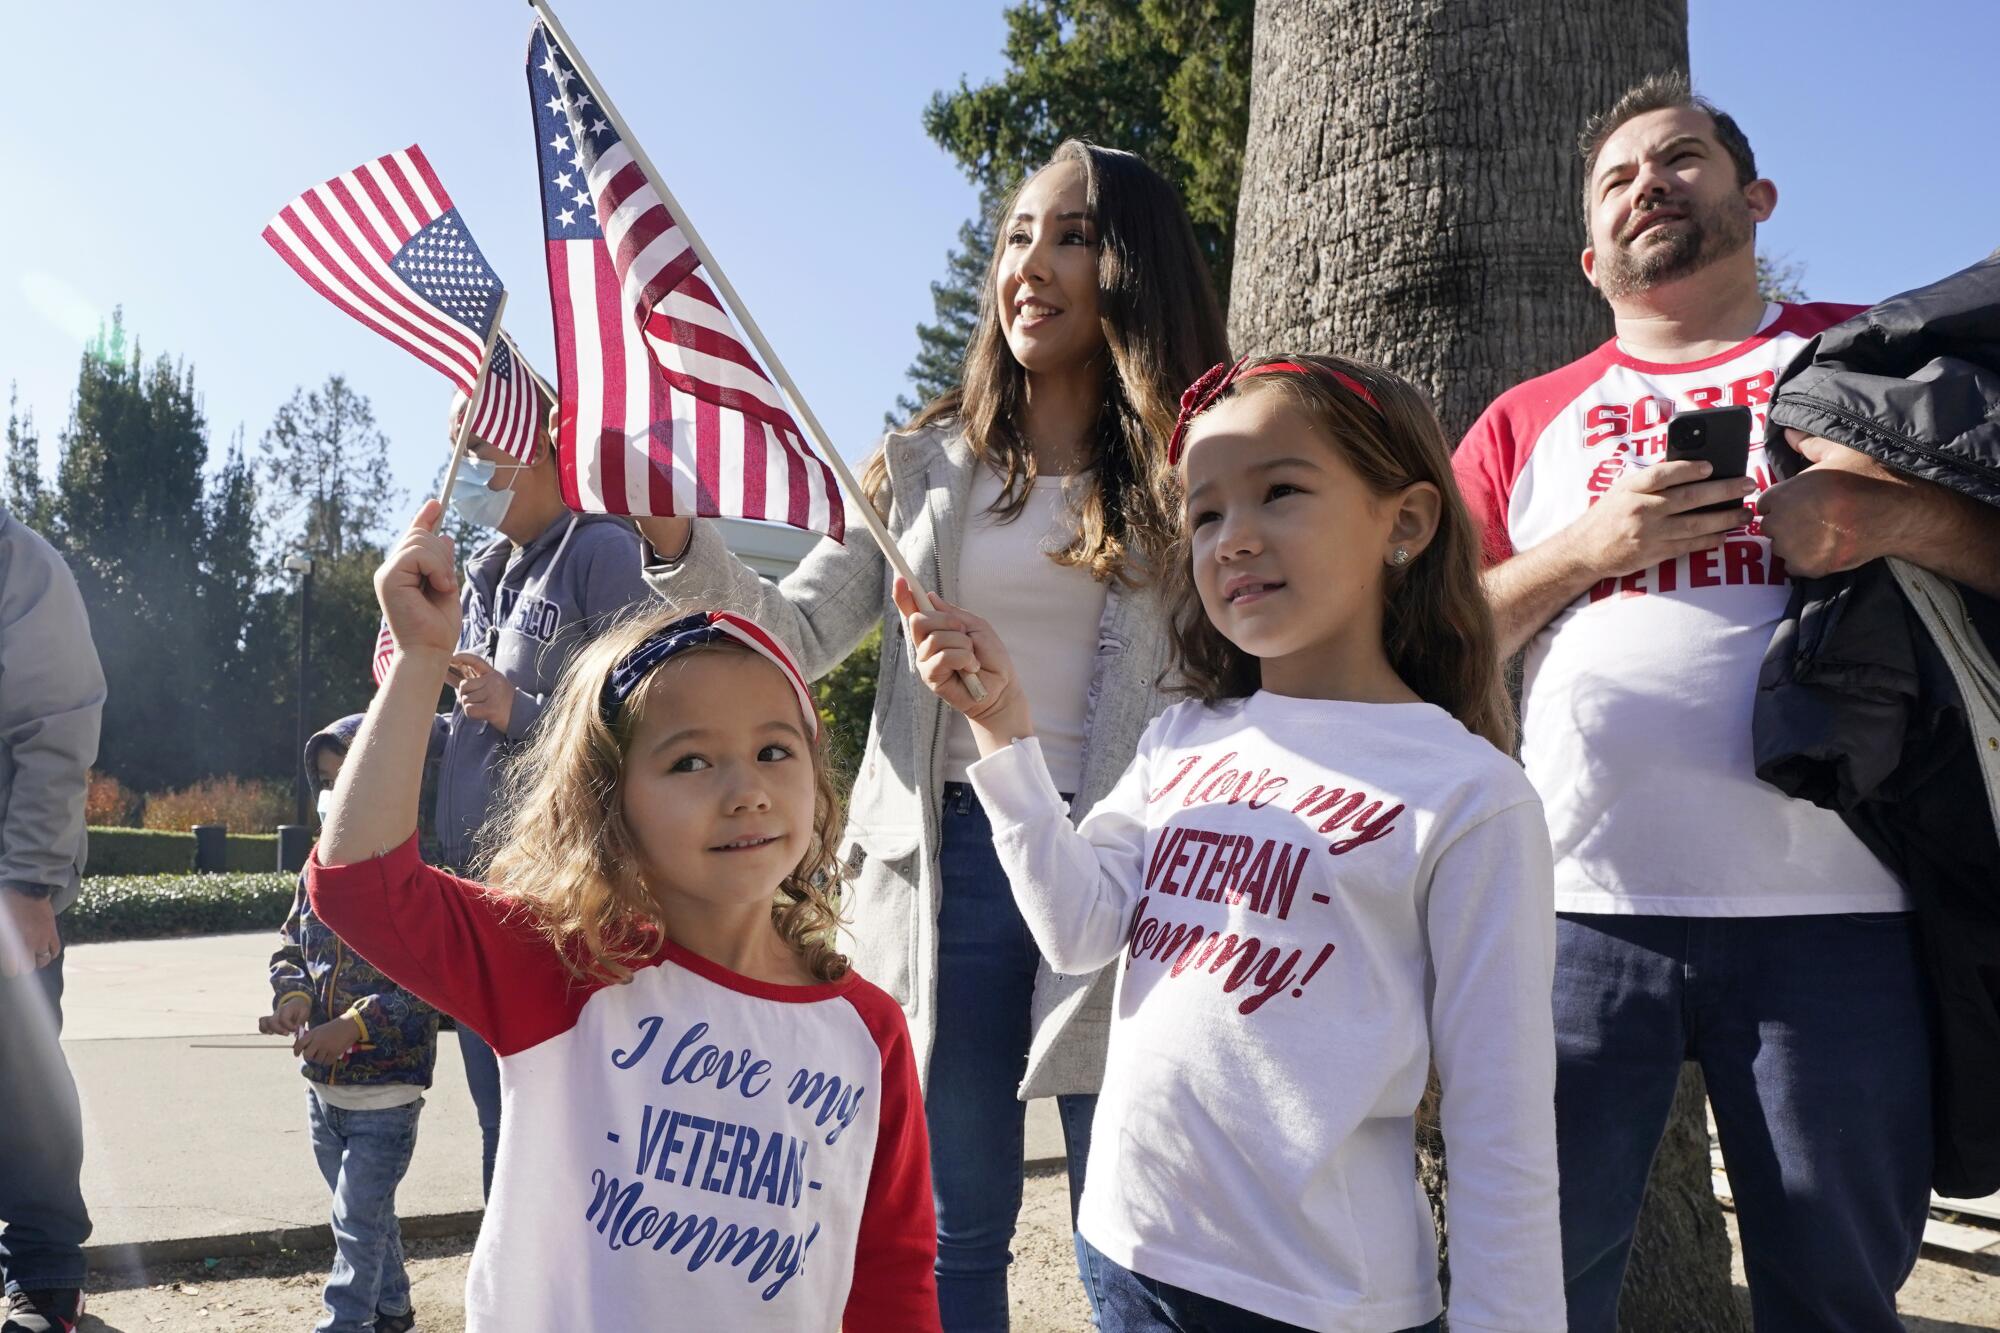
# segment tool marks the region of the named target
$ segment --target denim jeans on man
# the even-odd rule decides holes
[[[1289,1324],[1132,1272],[1079,1238],[1078,1246],[1100,1333],[1311,1333],[1301,1326]],[[1402,1333],[1439,1333],[1439,1319]]]
[[[1915,1265],[1928,1203],[1932,1160],[1928,994],[1910,914],[1864,914],[1707,919],[1560,913],[1554,1003],[1558,1058],[1556,1101],[1564,1261],[1570,1333],[1611,1333],[1635,1223],[1684,1059],[1696,1060],[1703,1071],[1733,1194],[1757,1333],[1895,1333],[1894,1294]]]
[[[486,1041],[461,1023],[456,1028],[468,1089],[474,1104],[482,1138],[482,1199],[490,1198],[497,1153],[501,1116],[501,1088],[497,1055]]]
[[[944,790],[936,1036],[925,1094],[938,1231],[937,1284],[944,1333],[995,1333],[1009,1328],[1007,1282],[1011,1243],[1023,1195],[1025,1105],[1017,1098],[1030,1044],[1030,1004],[1040,956],[994,851],[990,824],[969,785],[948,782]],[[1095,1095],[1057,1098],[1065,1140],[1072,1218],[1083,1187]]]
[[[355,1110],[326,1105],[310,1086],[307,1090],[313,1151],[333,1195],[332,1226],[337,1250],[323,1296],[326,1312],[316,1326],[316,1333],[349,1333],[372,1328],[378,1312],[397,1316],[411,1311],[411,1298],[395,1205],[396,1191],[411,1161],[423,1099],[386,1109]]]
[[[80,1107],[73,1079],[59,1044],[64,959],[62,954],[34,973],[0,979],[0,1273],[6,1293],[81,1288],[87,1271],[81,1246],[92,1229],[79,1186],[83,1151]]]

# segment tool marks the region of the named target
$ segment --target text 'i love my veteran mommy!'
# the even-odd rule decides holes
[[[612,1251],[642,1248],[684,1257],[689,1273],[724,1264],[743,1270],[746,1282],[770,1281],[757,1292],[764,1301],[774,1300],[800,1271],[821,1226],[816,1220],[803,1232],[724,1218],[713,1210],[755,1213],[774,1206],[795,1213],[823,1184],[817,1164],[824,1152],[835,1151],[859,1112],[869,1089],[836,1074],[801,1067],[778,1084],[772,1064],[747,1046],[726,1048],[709,1037],[709,1023],[697,1020],[679,1035],[659,1067],[662,1088],[701,1088],[742,1098],[746,1119],[767,1108],[763,1127],[650,1102],[642,1104],[636,1141],[629,1146],[633,1177],[627,1182],[601,1168],[592,1171],[593,1196],[585,1215]],[[611,1052],[611,1065],[622,1071],[634,1070],[654,1051],[666,1020],[651,1015],[640,1020],[634,1045]],[[811,1133],[803,1135],[769,1126],[769,1118],[810,1121]],[[646,1200],[649,1187],[658,1199],[662,1186],[678,1206],[662,1207]],[[626,1136],[609,1132],[607,1141],[623,1145]]]
[[[1154,893],[1244,909],[1280,922],[1290,921],[1298,886],[1316,846],[1277,838],[1199,828],[1177,821],[1163,829],[1148,860],[1145,896],[1135,910],[1128,940],[1127,968],[1140,959],[1169,963],[1167,977],[1227,973],[1222,988],[1228,995],[1249,987],[1237,1009],[1249,1015],[1287,990],[1297,999],[1337,947],[1328,941],[1301,973],[1304,949],[1199,924],[1167,921],[1152,909]],[[1183,807],[1220,803],[1258,811],[1282,799],[1292,781],[1283,774],[1234,768],[1238,753],[1231,751],[1209,762],[1204,754],[1191,754],[1147,800],[1150,805],[1176,796]],[[1309,831],[1329,838],[1323,850],[1337,857],[1392,834],[1404,805],[1388,806],[1359,789],[1314,784],[1289,807]],[[1328,895],[1315,893],[1314,901],[1325,903]]]

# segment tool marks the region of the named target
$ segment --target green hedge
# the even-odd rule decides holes
[[[225,867],[231,873],[262,874],[274,873],[278,865],[278,836],[274,834],[229,834],[225,842]]]
[[[89,831],[87,874],[108,876],[186,874],[194,870],[195,840],[193,833],[94,826]],[[228,871],[242,873],[273,872],[277,865],[277,834],[231,834],[225,841],[225,864]]]
[[[282,873],[87,876],[80,897],[60,918],[63,937],[68,944],[266,929],[276,932],[288,914],[298,877]]]

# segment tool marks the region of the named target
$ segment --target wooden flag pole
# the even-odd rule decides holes
[[[929,593],[916,578],[875,509],[817,419],[687,215],[661,177],[550,8],[547,0],[528,1],[562,47],[695,253],[701,265],[743,327],[759,355],[803,421],[819,451],[834,470],[852,511],[857,511],[894,571],[907,582],[922,611],[936,610]],[[986,693],[975,672],[965,672],[960,677],[974,700],[984,699]]]
[[[474,389],[455,433],[453,453],[440,490],[439,499],[441,522],[443,508],[448,504],[470,436],[470,427],[482,403],[487,385],[489,364],[499,336],[508,294],[503,287],[479,365]]]

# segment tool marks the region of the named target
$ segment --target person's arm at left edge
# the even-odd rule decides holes
[[[1814,577],[1850,570],[1879,557],[1895,556],[1990,597],[2000,597],[2000,510],[1944,486],[1890,469],[1867,454],[1787,427],[1786,439],[1811,466],[1764,491],[1757,501],[1760,531],[1771,540],[1774,552],[1798,575]]]
[[[0,511],[0,745],[12,759],[12,781],[0,830],[0,906],[12,929],[0,929],[0,975],[14,976],[49,965],[62,948],[55,915],[74,895],[78,855],[84,833],[88,770],[96,758],[106,687],[81,595],[70,571],[50,545],[11,516]]]

